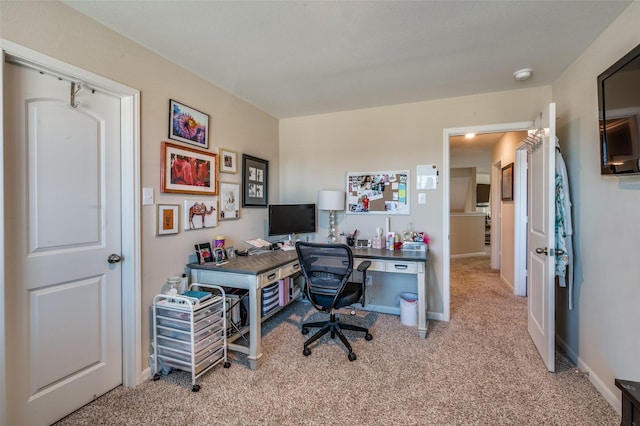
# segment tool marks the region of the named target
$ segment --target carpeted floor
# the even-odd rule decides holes
[[[319,316],[309,304],[295,303],[263,325],[263,364],[257,372],[249,370],[243,356],[232,356],[230,369],[218,368],[201,378],[201,392],[191,393],[190,375],[180,372],[172,373],[156,382],[146,382],[133,389],[119,387],[60,421],[57,425],[326,425],[465,425],[618,425],[621,418],[591,384],[586,376],[561,355],[557,355],[557,373],[548,373],[527,333],[527,299],[514,297],[511,289],[500,282],[497,272],[490,270],[488,257],[451,260],[451,322],[430,321],[428,339],[419,339],[415,329],[401,325],[397,316],[360,311],[349,319],[369,325],[374,339],[368,343],[362,336],[350,336],[358,359],[350,363],[341,345],[327,337],[322,338],[309,357],[302,356],[303,337],[298,329],[301,320]]]

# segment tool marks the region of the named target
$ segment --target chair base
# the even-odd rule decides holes
[[[302,325],[302,334],[304,335],[308,334],[310,328],[321,328],[317,332],[304,343],[303,355],[307,356],[311,354],[311,350],[307,347],[329,332],[331,333],[331,338],[333,339],[337,336],[346,348],[348,351],[348,357],[350,361],[354,361],[356,357],[349,342],[344,335],[341,330],[349,330],[363,332],[365,333],[365,340],[369,341],[372,340],[372,336],[367,328],[362,327],[351,324],[339,322],[335,313],[331,312],[330,317],[328,321],[304,323]]]

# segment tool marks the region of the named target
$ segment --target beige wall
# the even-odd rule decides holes
[[[141,186],[154,188],[156,203],[180,204],[191,196],[160,193],[160,143],[168,138],[169,99],[175,99],[209,114],[211,118],[210,151],[214,152],[223,147],[269,160],[270,199],[278,199],[278,120],[230,95],[151,52],[109,30],[60,3],[54,2],[2,2],[0,4],[0,37],[124,84],[141,91]],[[217,234],[225,235],[229,244],[241,246],[240,242],[250,237],[263,236],[267,209],[242,209],[241,220],[222,222],[214,229],[185,232],[181,230],[178,236],[155,237],[156,206],[143,206],[141,211],[142,273],[142,307],[143,369],[147,366],[148,349],[150,336],[149,311],[153,296],[158,292],[168,276],[182,273],[189,256],[193,251],[194,243],[209,241]],[[220,181],[241,182],[241,174],[220,174]]]
[[[455,98],[280,120],[280,188],[282,197],[289,201],[315,200],[317,190],[345,188],[345,172],[408,169],[414,180],[417,164],[436,164],[440,172],[440,183],[435,191],[426,191],[427,203],[419,206],[414,183],[410,186],[411,216],[392,216],[391,230],[399,232],[412,222],[414,229],[427,232],[431,237],[428,271],[429,312],[443,313],[443,242],[448,236],[448,230],[443,230],[443,181],[448,179],[448,170],[444,170],[443,129],[479,125],[510,123],[532,120],[551,99],[551,87],[544,87]],[[376,227],[384,227],[384,216],[353,216],[340,213],[338,217],[338,230],[350,231],[357,228],[363,237],[373,235]],[[328,220],[324,212],[319,212],[320,235],[324,235]]]
[[[567,289],[557,289],[557,334],[564,342],[570,354],[584,367],[591,371],[590,379],[599,386],[607,388],[609,399],[621,397],[614,385],[615,377],[640,381],[640,335],[637,328],[640,323],[640,266],[638,244],[640,233],[640,177],[604,177],[600,175],[598,129],[597,76],[639,43],[640,2],[636,1],[573,63],[553,85],[553,93],[557,106],[559,140],[568,170],[573,206],[575,258],[575,310],[567,311]]]
[[[514,286],[514,259],[515,247],[514,243],[515,211],[514,201],[501,201],[499,197],[501,215],[500,226],[501,252],[500,263],[500,278],[512,287]],[[506,132],[500,139],[493,148],[492,155],[492,165],[500,163],[502,168],[512,163],[515,163],[515,151],[518,146],[526,136],[526,132]],[[492,224],[496,223],[495,219]],[[502,193],[498,190],[498,194]]]
[[[485,213],[457,213],[450,215],[450,255],[453,257],[474,256],[483,255],[485,252]]]

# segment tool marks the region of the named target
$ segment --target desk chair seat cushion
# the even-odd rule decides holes
[[[360,302],[362,295],[362,283],[348,282],[340,294],[333,308],[337,309]],[[328,313],[329,309],[327,308],[331,306],[335,296],[333,295],[324,295],[317,293],[311,293],[309,297],[313,298],[315,303],[320,306],[325,307],[324,311]]]

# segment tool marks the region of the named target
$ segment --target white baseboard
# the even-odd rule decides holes
[[[570,360],[572,360],[582,372],[586,372],[590,381],[598,391],[620,416],[622,410],[621,405],[622,405],[620,397],[612,392],[610,390],[605,384],[582,359],[578,355],[573,348],[569,347],[565,340],[556,335],[555,337],[557,345],[563,350]]]
[[[477,257],[481,256],[483,257],[487,257],[488,255],[489,254],[483,251],[481,252],[470,253],[460,254],[450,255],[450,258],[458,258]]]

